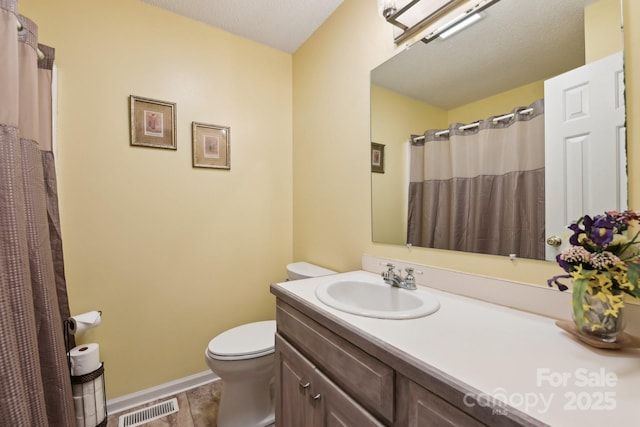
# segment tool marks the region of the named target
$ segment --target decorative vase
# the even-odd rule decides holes
[[[625,326],[624,310],[621,306],[617,311],[617,315],[612,314],[612,306],[606,299],[604,301],[595,294],[591,295],[588,291],[584,293],[583,302],[584,312],[582,329],[576,321],[576,316],[574,311],[573,318],[581,333],[591,338],[606,342],[615,342],[619,334],[623,331]]]

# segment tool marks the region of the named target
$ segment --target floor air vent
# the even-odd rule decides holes
[[[168,415],[179,411],[177,400],[177,398],[173,398],[133,412],[120,416],[118,427],[134,427]]]

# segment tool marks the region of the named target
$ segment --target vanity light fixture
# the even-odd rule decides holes
[[[378,10],[381,16],[387,19],[397,11],[395,4],[395,1],[391,0],[378,0]]]
[[[462,20],[454,24],[447,29],[439,33],[438,37],[441,39],[445,39],[461,31],[476,22],[482,19],[483,15],[479,13],[475,13],[468,16],[464,15]]]
[[[486,13],[484,10],[499,0],[484,0],[479,2],[478,2],[471,8],[466,10],[462,13],[454,18],[439,26],[425,36],[422,40],[425,43],[427,43],[439,37],[439,38],[444,39],[451,36],[485,17]]]
[[[437,26],[435,30],[431,31],[425,39],[430,40],[450,29],[457,24],[469,25],[474,22],[464,22],[470,17],[500,0],[377,0],[379,13],[387,22],[395,26],[394,37],[394,42],[398,44],[420,31],[430,26]],[[458,12],[459,17],[447,21],[447,15]],[[438,26],[440,20],[448,23]]]

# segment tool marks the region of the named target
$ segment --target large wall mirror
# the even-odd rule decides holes
[[[372,164],[379,159],[381,146],[384,164],[372,169],[372,236],[374,242],[418,246],[537,259],[552,259],[566,243],[566,225],[584,215],[626,208],[627,198],[622,12],[621,0],[499,0],[480,13],[482,19],[450,37],[419,41],[371,71],[371,141],[378,150]],[[480,228],[477,244],[455,246],[476,232],[472,228]],[[518,144],[526,149],[508,154],[493,150],[510,150]],[[525,131],[531,134],[534,142],[523,144]],[[537,221],[527,235],[521,228]],[[477,134],[480,142],[465,139],[469,134]],[[448,152],[443,158],[433,153]],[[509,128],[513,133],[502,136]],[[468,153],[459,147],[470,147]]]

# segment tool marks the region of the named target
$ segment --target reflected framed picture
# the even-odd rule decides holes
[[[230,128],[226,126],[221,126],[196,122],[192,122],[193,167],[223,169],[230,170]]]
[[[156,100],[130,95],[130,144],[133,146],[139,146],[177,150],[176,135],[176,104],[169,102]]]
[[[371,142],[371,172],[378,173],[384,173],[384,149],[385,145],[377,143]]]

